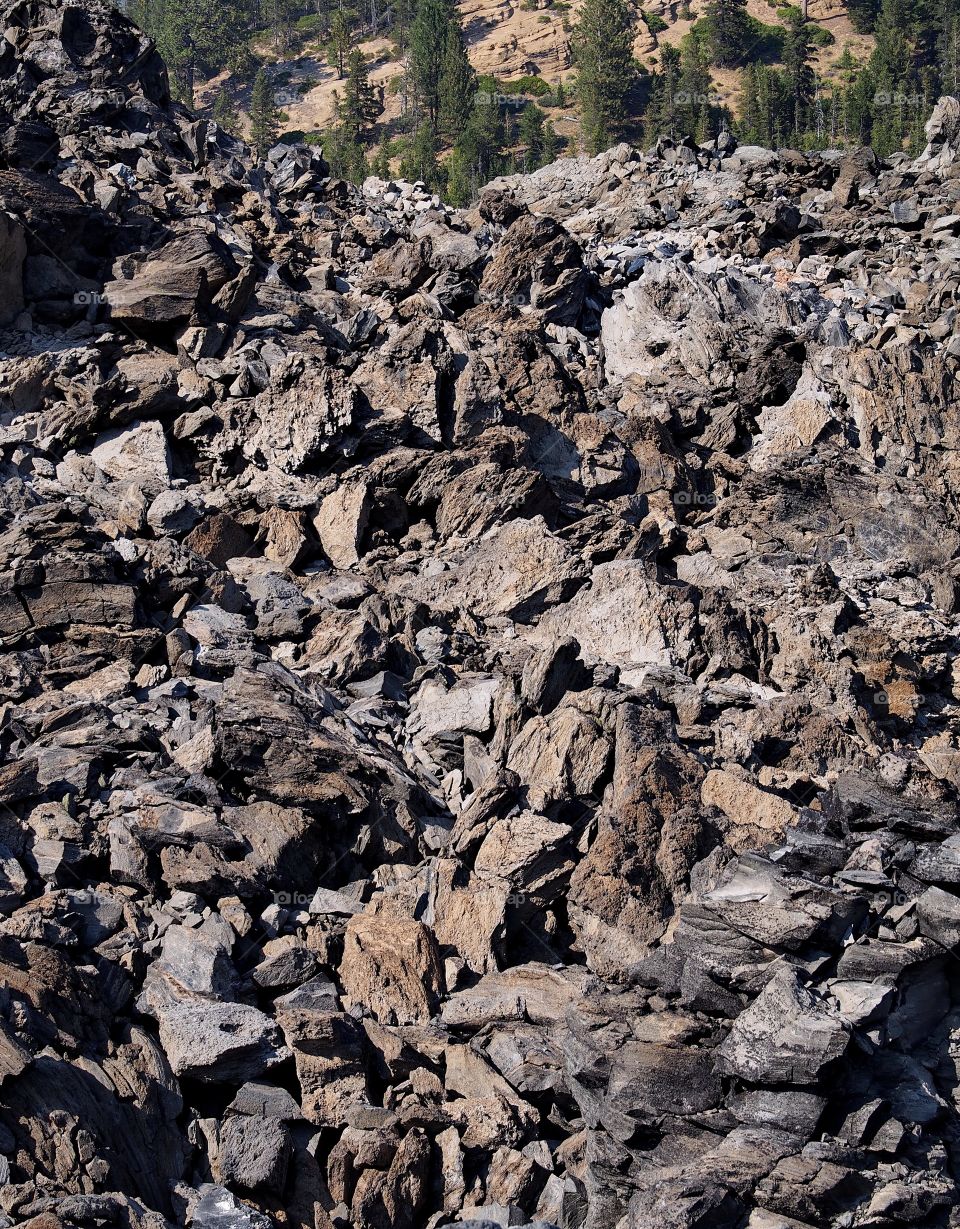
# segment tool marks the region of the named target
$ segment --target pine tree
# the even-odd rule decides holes
[[[404,179],[423,182],[429,187],[435,189],[439,184],[441,176],[438,162],[436,141],[433,129],[428,122],[422,122],[415,134],[401,165],[401,174]]]
[[[384,129],[372,166],[372,173],[382,179],[387,180],[391,178],[391,144],[386,129]]]
[[[730,67],[741,63],[752,41],[751,33],[752,29],[751,20],[747,12],[747,0],[711,0],[707,5],[705,14],[711,60],[717,66]]]
[[[855,31],[862,34],[872,33],[879,10],[878,0],[847,0],[848,15]]]
[[[458,145],[453,151],[447,163],[447,184],[446,199],[456,207],[462,207],[468,205],[473,198],[475,186],[468,157],[463,147]]]
[[[537,105],[530,103],[521,112],[518,125],[518,138],[525,151],[523,160],[522,169],[528,173],[544,165],[545,121],[545,114]]]
[[[365,58],[358,48],[350,52],[348,63],[348,77],[343,97],[338,106],[338,115],[345,130],[353,141],[362,143],[367,135],[371,124],[376,120],[381,110],[380,102],[375,89],[371,86]]]
[[[645,116],[645,126],[648,140],[655,141],[663,136],[678,137],[678,106],[682,104],[682,94],[678,100],[681,57],[680,50],[666,43],[661,50],[659,71],[654,74],[650,99]]]
[[[697,141],[703,141],[716,135],[720,128],[722,113],[715,101],[714,89],[704,43],[699,39],[689,36],[682,45],[678,94],[682,101],[677,110],[677,123],[679,136],[688,136]]]
[[[960,16],[949,14],[944,18],[938,50],[939,69],[943,94],[955,96],[960,92]]]
[[[543,165],[548,165],[557,159],[559,146],[559,141],[558,136],[551,122],[547,121],[544,125],[543,134]]]
[[[279,133],[279,114],[275,101],[274,92],[265,68],[261,67],[256,76],[251,97],[250,116],[251,133],[250,141],[258,157],[262,159],[270,148],[275,144]]]
[[[815,94],[815,77],[811,63],[813,46],[810,27],[799,10],[793,8],[789,16],[783,47],[783,60],[790,96],[788,104],[791,110],[790,125],[795,135],[799,136],[806,131],[811,107]]]
[[[142,15],[170,71],[172,89],[175,95],[188,106],[192,105],[197,73],[211,75],[222,70],[245,42],[248,28],[247,16],[241,3],[234,3],[229,0],[161,0],[143,0]]]
[[[341,7],[334,15],[331,24],[330,40],[328,46],[328,60],[332,67],[336,68],[339,78],[345,76],[351,45],[351,38],[350,29],[346,14]]]
[[[235,136],[240,133],[240,120],[238,107],[228,88],[224,86],[219,90],[211,111],[211,118],[226,132]]]
[[[415,17],[410,34],[410,70],[418,108],[425,112],[434,133],[438,132],[441,82],[446,62],[447,42],[452,22],[455,18],[450,0],[419,0]]]
[[[448,24],[444,57],[438,88],[439,102],[438,116],[439,130],[445,137],[454,142],[460,137],[467,127],[477,91],[475,72],[469,62],[458,19],[451,19]]]
[[[909,124],[907,95],[917,92],[918,86],[912,70],[911,47],[907,40],[908,16],[905,0],[884,0],[875,29],[875,46],[864,75],[874,85],[871,113],[870,141],[881,158],[902,148]]]
[[[415,0],[394,0],[392,8],[392,24],[394,42],[399,55],[404,55],[409,46],[410,30],[414,20],[416,12]]]
[[[345,124],[340,123],[323,139],[323,151],[333,176],[358,184],[367,177],[368,169],[363,145],[358,141]]]
[[[632,54],[632,34],[630,14],[625,0],[585,0],[574,42],[578,73],[578,94],[584,137],[589,152],[595,154],[608,147],[619,133],[626,115],[625,101],[637,73]]]
[[[477,104],[472,110],[467,127],[454,148],[450,161],[450,175],[459,182],[468,183],[468,188],[463,203],[475,196],[478,189],[504,169],[503,149],[506,142],[505,121],[500,107],[495,100],[498,84],[494,77],[484,76],[478,79]]]
[[[261,18],[266,24],[272,35],[275,47],[280,51],[284,51],[289,47],[292,36],[292,26],[294,11],[293,0],[259,0],[261,11]]]

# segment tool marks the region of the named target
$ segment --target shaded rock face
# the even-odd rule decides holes
[[[163,67],[150,43],[106,4],[0,2],[0,694],[0,1216],[4,1225],[332,1229],[536,1224],[571,1229],[939,1228],[956,1223],[960,904],[958,634],[958,102],[941,100],[921,159],[704,147],[618,149],[489,186],[475,211],[453,213],[415,185],[332,182],[318,151],[279,147],[257,168],[242,146],[170,102]]]

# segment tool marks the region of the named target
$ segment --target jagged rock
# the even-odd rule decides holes
[[[954,1121],[960,1028],[950,984],[958,921],[958,481],[958,101],[939,100],[923,155],[740,147],[730,134],[569,159],[486,187],[475,210],[451,210],[423,184],[337,181],[317,149],[280,142],[257,164],[241,142],[171,100],[166,70],[149,40],[106,0],[0,0],[0,630],[0,1082],[0,1208],[10,1224],[401,1229],[471,1223],[589,1229],[945,1226],[956,1214]]]
[[[377,1019],[386,1023],[409,1024],[429,1020],[436,1010],[439,996],[444,987],[444,976],[435,940],[429,929],[419,922],[407,922],[367,915],[357,915],[348,920],[344,940],[344,954],[339,973],[344,986],[353,1001],[369,1010]]]
[[[279,1029],[258,1009],[244,1004],[217,1002],[200,1005],[175,1005],[158,1010],[161,1043],[175,1073],[211,1083],[239,1083],[257,1076],[288,1057],[290,1053],[281,1042]]]
[[[784,969],[777,972],[751,1006],[737,1017],[730,1034],[718,1051],[721,1069],[753,1083],[784,1083],[802,1085],[816,1083],[824,1066],[843,1054],[850,1038],[841,1020],[831,1014],[817,997],[801,986],[792,970]]]
[[[0,309],[0,324],[10,324],[23,309],[24,303],[23,278],[23,266],[27,252],[26,239],[22,228],[13,218],[0,213],[0,301],[4,305]]]

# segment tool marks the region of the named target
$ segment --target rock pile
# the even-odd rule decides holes
[[[0,605],[0,1224],[31,1226],[360,1229],[539,1224],[568,1229],[869,1229],[957,1224],[960,898],[958,600],[960,187],[955,100],[941,103],[920,160],[679,144],[571,161],[489,187],[473,212],[448,211],[416,185],[334,182],[316,149],[277,147],[259,168],[240,144],[170,101],[164,68],[149,42],[101,0],[0,0],[0,444],[3,464]]]

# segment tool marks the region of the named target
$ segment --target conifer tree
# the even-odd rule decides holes
[[[852,25],[857,32],[863,34],[872,33],[879,11],[879,5],[878,0],[847,0],[848,14]]]
[[[543,165],[548,165],[556,160],[558,155],[559,143],[558,136],[551,122],[547,121],[544,125],[543,132]]]
[[[648,140],[655,141],[664,135],[675,139],[678,135],[678,108],[682,103],[682,95],[678,100],[681,56],[679,49],[666,43],[661,50],[659,71],[654,74],[649,105],[645,117],[645,126]]]
[[[450,0],[419,0],[415,17],[410,34],[410,70],[418,106],[426,115],[434,134],[438,131],[441,96],[441,82],[446,64],[447,44],[451,23],[455,18]]]
[[[595,154],[608,147],[620,132],[626,115],[625,100],[634,82],[636,69],[632,54],[632,33],[630,13],[624,0],[585,0],[574,40],[574,45],[578,71],[578,94],[584,138],[588,151]]]
[[[156,41],[158,48],[170,71],[172,89],[175,95],[189,106],[193,105],[194,88],[197,74],[218,72],[229,63],[237,48],[246,39],[247,23],[243,8],[230,0],[145,0],[142,10],[147,30]]]
[[[729,67],[741,64],[749,51],[752,40],[752,23],[747,11],[747,0],[710,0],[705,10],[711,61],[718,66]]]
[[[439,130],[443,136],[455,142],[466,129],[475,101],[477,90],[475,72],[469,62],[459,22],[455,17],[448,22],[444,56],[438,88],[439,102],[438,112]]]
[[[523,171],[528,173],[544,165],[545,116],[541,108],[530,102],[521,112],[518,125],[518,138],[525,151],[522,166]]]
[[[343,97],[338,106],[338,115],[345,130],[351,140],[361,143],[366,139],[370,127],[380,113],[381,107],[376,91],[370,83],[366,62],[362,52],[357,48],[350,52],[348,62],[348,77]]]
[[[351,45],[351,34],[347,17],[341,7],[333,16],[327,52],[330,65],[336,69],[339,77],[345,76]]]
[[[688,136],[698,141],[702,141],[716,135],[720,128],[721,112],[714,95],[711,75],[705,47],[700,39],[689,37],[684,40],[681,53],[679,86],[678,93],[683,102],[678,107],[677,123],[680,136]]]
[[[386,129],[384,129],[372,165],[372,173],[382,179],[387,180],[391,178],[391,144]]]
[[[401,174],[404,179],[423,182],[434,190],[439,184],[441,178],[437,155],[436,140],[432,126],[425,119],[416,131],[401,165]]]
[[[252,92],[250,109],[251,143],[258,157],[262,159],[270,148],[275,144],[279,133],[279,115],[272,86],[265,68],[261,67],[256,76]]]
[[[806,131],[811,107],[815,93],[815,78],[811,62],[813,46],[809,24],[798,9],[792,9],[789,16],[783,47],[783,59],[789,92],[788,107],[790,111],[789,124],[795,136],[799,136]]]
[[[235,136],[240,133],[240,124],[239,111],[236,103],[228,88],[224,86],[219,90],[211,111],[211,118],[226,132]]]

